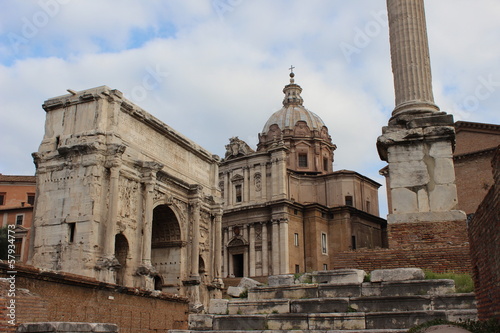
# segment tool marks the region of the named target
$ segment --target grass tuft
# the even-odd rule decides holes
[[[429,271],[425,271],[425,279],[451,279],[455,281],[455,288],[457,293],[469,293],[474,291],[474,285],[473,280],[471,275],[467,274],[453,273],[454,272],[444,273],[436,273]]]

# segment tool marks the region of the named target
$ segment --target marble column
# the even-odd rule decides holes
[[[119,188],[119,178],[121,165],[121,161],[117,159],[112,162],[110,169],[110,185],[109,208],[107,217],[106,234],[106,239],[104,243],[104,255],[109,258],[114,258],[116,228],[118,212]]]
[[[143,241],[142,253],[142,262],[143,266],[147,267],[151,267],[151,251],[152,233],[153,211],[153,201],[155,181],[154,179],[149,179],[145,184],[145,199],[144,216],[143,233],[142,237]]]
[[[221,268],[222,264],[221,260],[222,252],[222,210],[221,210],[215,214],[215,229],[214,227],[215,236],[214,243],[215,241],[214,252],[215,250],[214,259],[214,283],[218,284],[222,284],[222,277]]]
[[[256,262],[255,241],[255,233],[254,224],[250,224],[249,237],[249,276],[252,277],[256,276]]]
[[[265,276],[269,275],[269,266],[268,259],[269,261],[268,244],[268,240],[267,223],[263,222],[265,223],[262,223],[262,275]]]
[[[280,242],[279,227],[279,223],[277,220],[273,220],[275,221],[272,221],[272,271],[273,275],[279,275],[280,273]]]
[[[290,273],[289,270],[289,248],[288,239],[289,241],[288,232],[288,221],[284,220],[282,220],[279,225],[280,237],[279,236],[280,252],[280,273],[282,274],[286,274]]]
[[[200,228],[199,224],[200,214],[200,207],[201,205],[199,200],[195,200],[192,204],[192,219],[193,223],[192,234],[191,260],[191,273],[190,280],[200,280],[199,271],[199,250]]]
[[[440,110],[434,103],[432,88],[432,81],[424,5],[424,0],[387,0],[389,23],[392,66],[394,81],[396,100],[396,106],[393,112],[393,116],[403,113],[416,111],[421,112],[435,112]]]

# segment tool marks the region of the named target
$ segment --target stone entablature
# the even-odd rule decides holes
[[[208,287],[220,287],[220,247],[215,239],[220,230],[221,211],[220,194],[217,184],[219,159],[146,112],[125,99],[119,91],[104,86],[47,100],[43,106],[47,113],[44,138],[37,153],[33,153],[37,169],[38,198],[35,219],[36,234],[33,249],[33,264],[44,269],[57,270],[93,277],[100,281],[150,289],[157,289],[188,296],[193,304],[208,303]],[[152,244],[152,234],[168,235],[169,242]]]

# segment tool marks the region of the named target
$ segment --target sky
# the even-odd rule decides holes
[[[336,145],[334,170],[352,169],[384,185],[384,178],[377,172],[386,165],[377,155],[376,142],[394,107],[394,94],[390,58],[386,4],[385,0],[152,0],[144,1],[122,0],[0,0],[0,173],[26,175],[36,173],[31,154],[37,150],[44,133],[45,112],[40,105],[49,98],[66,94],[67,89],[79,91],[103,85],[120,90],[128,99],[211,152],[223,157],[229,137],[237,136],[254,148],[267,119],[282,106],[283,88],[289,81],[289,66],[294,65],[295,80],[303,89],[304,106],[323,118]],[[455,120],[500,124],[500,0],[425,0],[435,102],[442,110],[454,115]],[[384,186],[379,192],[382,215],[387,212]]]

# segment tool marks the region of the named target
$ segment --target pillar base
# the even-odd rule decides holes
[[[458,210],[450,210],[452,211],[438,212],[418,212],[412,213],[390,214],[387,216],[387,220],[388,224],[408,223],[431,222],[439,222],[462,221],[466,221],[466,216],[465,212]]]

